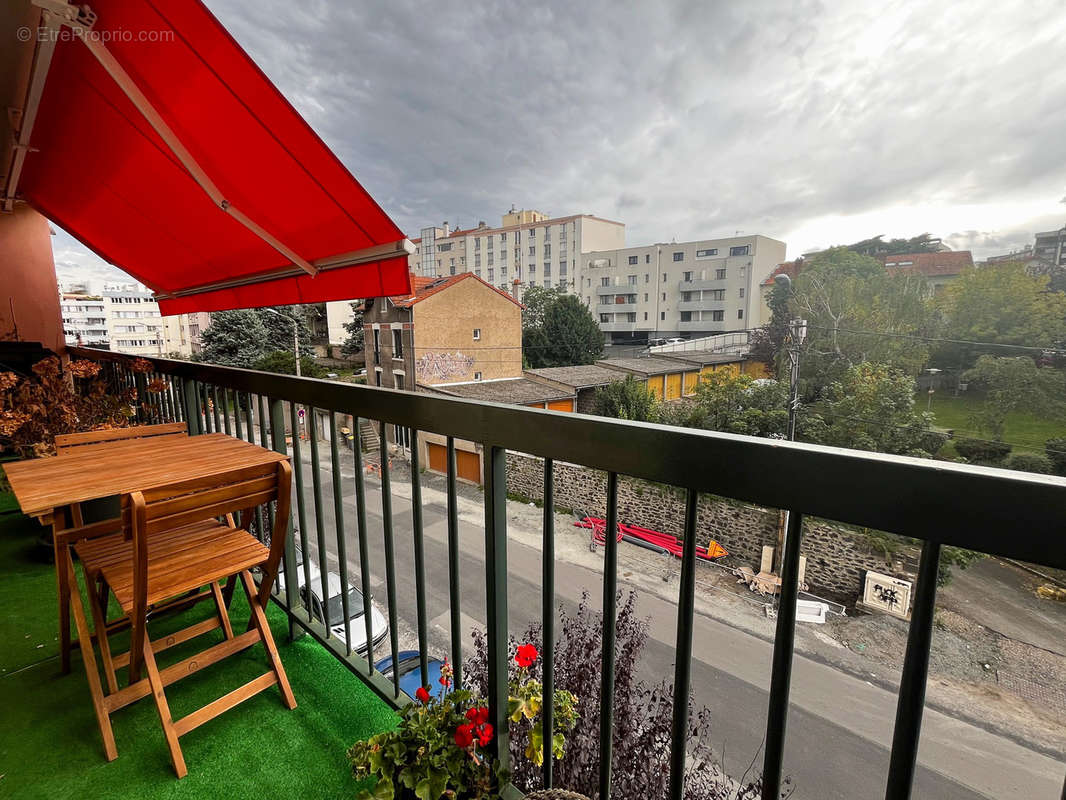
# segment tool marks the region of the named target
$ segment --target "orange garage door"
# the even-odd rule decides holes
[[[573,401],[569,398],[564,400],[550,401],[548,404],[548,409],[550,410],[568,412],[573,412]]]
[[[476,453],[463,450],[456,448],[457,474],[459,478],[475,483],[480,483],[481,478],[480,463],[480,456]],[[429,469],[442,474],[447,474],[447,451],[445,446],[433,443],[427,443],[428,453]]]
[[[663,395],[663,387],[664,383],[663,376],[657,376],[647,379],[647,386],[650,392],[658,399],[662,399]]]

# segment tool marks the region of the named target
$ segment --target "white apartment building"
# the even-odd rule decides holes
[[[482,222],[473,228],[453,231],[445,222],[441,226],[423,228],[419,239],[414,240],[416,251],[411,257],[412,270],[425,277],[440,277],[470,271],[487,282],[513,294],[531,286],[540,286],[576,292],[581,252],[625,247],[625,224],[587,214],[553,217],[535,210],[517,210],[513,208],[502,217],[501,226],[493,228]]]
[[[163,317],[151,291],[140,283],[106,284],[101,287],[84,284],[66,284],[61,292],[61,304],[66,344],[101,347],[135,355],[162,357],[173,352],[188,357],[200,350],[200,334],[209,322],[210,315],[205,313],[186,314]]]
[[[582,251],[579,294],[598,320],[609,341],[632,341],[660,337],[694,338],[717,333],[746,329],[760,324],[760,284],[785,257],[786,243],[765,236],[754,235],[676,243],[661,243],[640,247]]]
[[[517,210],[513,208],[501,217],[501,226],[493,228],[482,222],[470,229],[453,230],[448,223],[422,228],[420,237],[412,239],[417,251],[409,256],[410,270],[417,275],[434,278],[469,272],[520,299],[525,288],[533,285],[577,293],[581,254],[584,250],[619,248],[625,246],[625,224],[587,214],[553,217],[535,210]],[[330,345],[340,345],[347,335],[342,326],[352,320],[351,300],[327,302],[326,309]]]

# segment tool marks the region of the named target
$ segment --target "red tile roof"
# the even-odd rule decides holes
[[[481,279],[471,272],[464,272],[456,275],[439,278],[430,278],[412,275],[412,281],[413,295],[390,298],[396,307],[407,308],[464,280],[474,280],[502,296],[513,302],[521,308],[524,307],[514,297]]]
[[[793,280],[795,280],[799,272],[803,269],[804,263],[803,259],[797,259],[797,260],[780,263],[760,285],[767,286],[773,285],[775,276],[783,274],[786,275]]]
[[[889,274],[919,274],[926,277],[949,276],[957,275],[964,269],[974,267],[971,251],[950,251],[944,252],[881,255],[876,257],[884,263]]]

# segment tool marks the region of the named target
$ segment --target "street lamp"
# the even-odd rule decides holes
[[[799,403],[800,348],[806,336],[807,328],[807,321],[803,319],[792,319],[789,323],[789,341],[788,352],[790,364],[790,373],[787,437],[789,441],[795,441],[796,420]],[[778,543],[774,559],[776,570],[780,576],[783,571],[783,562],[790,512],[782,509],[779,520]],[[793,289],[791,278],[785,274],[779,274],[773,279],[776,285],[792,295]]]
[[[927,391],[928,398],[927,403],[927,413],[931,412],[931,403],[934,392],[934,388],[931,381]],[[923,370],[923,373],[934,377],[943,370],[936,368],[928,368]]]
[[[293,317],[283,314],[275,309],[271,308],[264,308],[265,311],[291,321],[294,327],[294,345],[295,367],[295,376],[301,377],[301,370],[299,348],[299,322]]]

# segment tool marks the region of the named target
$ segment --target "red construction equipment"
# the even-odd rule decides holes
[[[682,553],[682,541],[672,535],[635,525],[618,523],[617,541],[628,541],[664,553],[669,553],[680,559]],[[575,526],[590,529],[593,542],[602,546],[606,541],[606,519],[587,516],[575,523]],[[716,541],[711,539],[706,547],[696,545],[696,558],[710,561],[727,556],[728,552]]]

